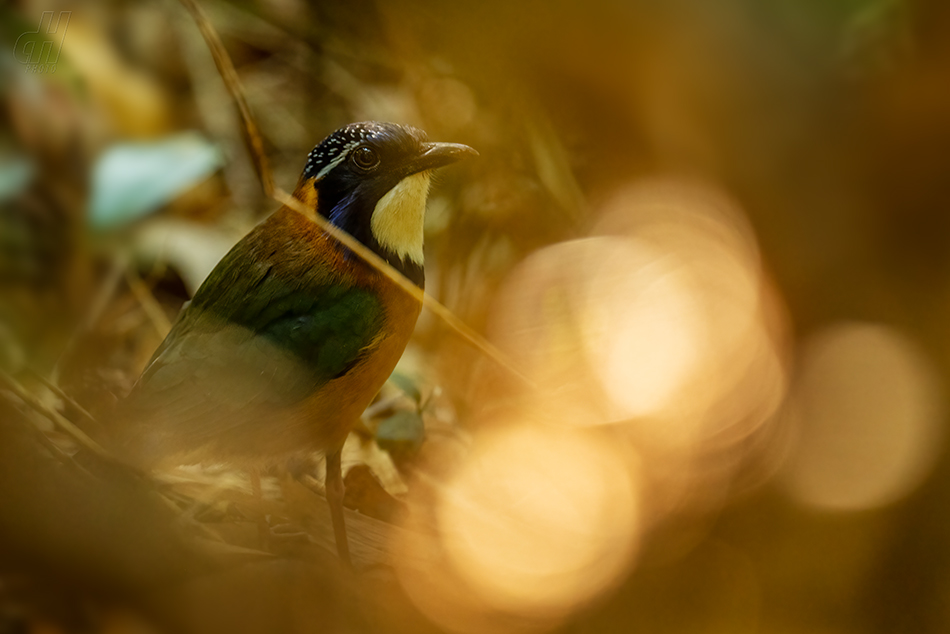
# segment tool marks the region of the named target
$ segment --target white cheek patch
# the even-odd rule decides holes
[[[421,172],[404,178],[385,194],[376,205],[371,218],[371,230],[379,244],[404,259],[407,257],[417,265],[423,266],[424,217],[430,181],[429,172]]]

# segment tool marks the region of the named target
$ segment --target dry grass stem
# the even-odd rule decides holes
[[[77,443],[99,457],[114,463],[114,457],[74,424],[63,416],[45,405],[34,395],[27,390],[14,378],[0,369],[0,382],[18,397],[24,403],[32,409],[52,422],[73,438]]]
[[[158,301],[157,301],[149,288],[131,267],[126,270],[126,280],[130,288],[147,316],[154,327],[159,337],[164,338],[170,330],[172,325]]]

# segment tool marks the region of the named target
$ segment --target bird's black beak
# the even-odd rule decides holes
[[[478,152],[466,145],[453,143],[433,143],[423,143],[423,151],[411,164],[411,173],[416,173],[441,167],[454,163],[468,156],[478,156]]]

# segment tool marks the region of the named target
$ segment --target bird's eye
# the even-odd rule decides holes
[[[352,158],[354,164],[358,167],[364,170],[368,170],[374,168],[379,164],[380,160],[376,152],[371,148],[366,146],[362,146],[353,151]]]

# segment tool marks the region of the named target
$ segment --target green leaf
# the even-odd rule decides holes
[[[425,437],[425,429],[423,421],[418,413],[411,411],[399,411],[386,419],[379,424],[376,434],[377,442],[381,448],[389,452],[394,458],[407,457],[415,454],[422,445]]]
[[[418,406],[421,402],[421,393],[414,378],[397,370],[390,375],[389,380],[391,382],[407,396],[413,400]]]
[[[92,180],[92,196],[89,215],[91,227],[98,230],[110,229],[147,215],[176,198],[179,194],[209,177],[223,164],[223,156],[216,146],[194,132],[187,132],[153,142],[117,144],[108,149],[94,165]]]
[[[0,202],[12,199],[30,184],[34,176],[35,171],[32,164],[28,160],[17,157],[0,159]]]

